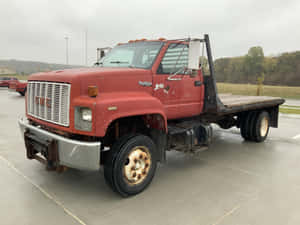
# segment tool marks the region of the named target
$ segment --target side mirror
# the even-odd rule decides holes
[[[199,40],[190,40],[189,43],[188,61],[188,69],[193,70],[198,70],[200,69],[199,64],[199,60],[201,55],[200,51],[201,47],[201,41]]]
[[[99,60],[105,56],[105,51],[104,50],[106,49],[102,48],[97,48],[97,62],[99,62]]]
[[[93,64],[96,65],[96,66],[100,64],[100,62],[99,64],[100,60],[112,49],[109,47],[106,47],[102,48],[97,48],[97,59],[96,63]]]

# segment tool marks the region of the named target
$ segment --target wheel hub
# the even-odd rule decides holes
[[[263,137],[267,134],[268,130],[268,119],[265,117],[264,117],[261,122],[261,126],[260,131],[261,136]]]
[[[147,177],[151,164],[151,159],[149,151],[146,147],[135,147],[129,154],[123,170],[127,182],[131,184],[136,184],[140,183]]]

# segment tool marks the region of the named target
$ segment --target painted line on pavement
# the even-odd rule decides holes
[[[238,205],[236,206],[222,216],[214,223],[211,225],[217,225],[221,223],[221,221],[222,223],[224,219],[230,216],[237,210],[242,206],[240,205]]]
[[[80,224],[82,225],[86,225],[86,223],[84,222],[77,216],[64,206],[64,204],[57,199],[40,186],[39,185],[34,183],[30,178],[25,175],[12,164],[9,160],[4,157],[0,155],[0,160],[1,160],[11,169],[16,173],[22,177],[31,184],[35,187],[46,197],[57,205],[63,209],[63,211],[71,217]]]

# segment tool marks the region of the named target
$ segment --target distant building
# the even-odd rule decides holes
[[[12,70],[8,68],[0,67],[0,75],[11,75],[16,74],[16,71]]]

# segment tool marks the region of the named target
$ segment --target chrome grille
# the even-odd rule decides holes
[[[49,82],[45,82],[29,81],[27,87],[27,111],[29,115],[39,119],[64,126],[69,126],[69,116],[70,94],[70,84]]]

